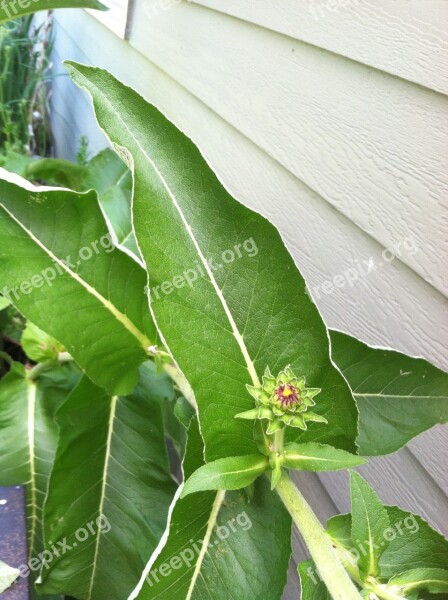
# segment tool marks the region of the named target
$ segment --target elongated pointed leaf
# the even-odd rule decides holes
[[[89,8],[105,10],[105,6],[96,0],[27,0],[20,2],[13,2],[6,0],[6,2],[0,3],[0,24],[6,21],[39,11],[44,10],[50,10],[58,8]]]
[[[137,583],[147,560],[157,545],[164,530],[168,511],[176,486],[170,474],[165,446],[161,402],[173,393],[171,385],[165,376],[156,377],[154,364],[148,362],[141,366],[138,386],[129,397],[112,397],[84,377],[57,415],[61,433],[51,478],[48,497],[45,508],[45,537],[49,551],[65,538],[69,549],[57,557],[54,553],[42,573],[43,584],[38,588],[41,594],[62,593],[86,600],[122,600],[127,597]]]
[[[228,600],[233,597],[242,600],[278,600],[281,596],[286,580],[286,574],[291,551],[290,543],[291,519],[276,495],[270,492],[268,478],[262,477],[255,482],[255,493],[250,501],[246,491],[220,492],[200,492],[177,501],[173,508],[165,542],[148,564],[139,586],[129,599],[158,600],[186,599],[191,600]],[[189,426],[186,456],[184,462],[184,475],[188,477],[203,465],[203,444],[195,417]]]
[[[359,560],[359,567],[361,574],[364,578],[371,576],[376,577],[379,573],[379,558],[387,546],[385,540],[384,533],[390,526],[388,513],[373,490],[362,477],[355,472],[351,472],[350,477],[352,512],[352,539],[357,545],[362,544],[364,550]]]
[[[326,586],[320,578],[314,562],[311,560],[300,563],[298,568],[301,584],[301,600],[332,600],[331,596],[328,591]]]
[[[444,569],[435,569],[421,568],[407,571],[391,578],[388,583],[388,587],[398,588],[397,591],[404,592],[406,595],[415,590],[425,590],[433,594],[448,593],[448,571]]]
[[[358,441],[361,455],[377,455],[386,454],[396,451],[420,433],[439,423],[448,423],[448,374],[438,369],[423,359],[413,358],[395,351],[369,347],[358,340],[340,332],[332,331],[331,336],[333,358],[346,377],[353,391],[360,413],[360,429]]]
[[[300,444],[291,443],[285,446],[285,455],[284,466],[288,468],[311,471],[333,471],[358,466],[365,463],[365,460],[361,457],[327,445],[314,443]]]
[[[264,218],[240,204],[227,192],[193,143],[152,106],[135,92],[121,84],[105,71],[69,63],[67,69],[75,82],[92,96],[98,121],[116,149],[134,170],[133,221],[139,247],[148,269],[151,292],[151,309],[171,353],[195,392],[207,460],[256,453],[251,422],[233,418],[237,414],[253,408],[254,403],[246,389],[246,384],[257,385],[267,365],[274,374],[290,364],[298,376],[305,375],[308,386],[322,389],[314,411],[327,419],[329,424],[311,423],[307,432],[299,433],[301,441],[319,441],[354,452],[357,426],[356,406],[344,379],[330,361],[327,330],[316,308],[305,291],[305,283],[276,229]]]
[[[43,506],[47,491],[48,480],[57,444],[58,431],[54,416],[55,412],[65,399],[78,377],[68,368],[58,368],[41,375],[37,381],[28,380],[23,364],[14,363],[10,371],[0,382],[0,486],[26,485],[29,559],[34,559],[43,549]],[[32,581],[38,576],[38,569],[31,571]]]
[[[269,468],[269,462],[266,456],[258,454],[239,457],[230,457],[211,462],[203,466],[199,469],[189,478],[184,487],[182,494],[183,497],[194,492],[209,490],[231,490],[240,489],[249,485],[262,473]]]
[[[80,195],[66,190],[50,189],[38,190],[26,182],[3,171],[0,175],[16,182],[0,180],[0,279],[5,287],[2,291],[28,319],[63,344],[79,365],[95,383],[107,388],[109,392],[126,394],[132,391],[138,379],[138,366],[147,359],[147,346],[154,341],[155,331],[147,306],[144,290],[146,279],[144,271],[132,259],[113,247],[102,215],[94,194]]]

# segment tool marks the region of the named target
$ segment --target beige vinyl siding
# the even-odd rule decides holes
[[[85,11],[58,11],[54,61],[56,70],[62,74],[61,60],[66,58],[105,67],[153,102],[197,143],[222,181],[240,201],[264,214],[279,228],[329,326],[342,329],[370,343],[390,346],[448,368],[447,263],[446,161],[448,100],[441,92],[446,83],[440,66],[447,63],[446,38],[438,29],[444,10],[439,0],[425,2],[425,13],[414,0],[381,1],[382,9],[392,11],[396,22],[415,23],[391,28],[386,18],[381,29],[381,12],[350,13],[353,23],[332,11],[328,17],[306,21],[303,6],[294,11],[295,1],[279,0],[276,19],[268,1],[202,0],[196,3],[159,2],[136,0],[129,30],[129,42],[124,42]],[[391,456],[372,460],[363,471],[384,500],[420,512],[447,535],[448,483],[441,467],[448,456],[447,429],[439,427],[413,441],[409,447]],[[88,134],[93,152],[107,144],[95,123],[88,99],[63,76],[56,79],[52,106],[58,154],[74,158],[80,136]],[[348,490],[344,474],[300,475],[301,484],[322,519],[348,508]],[[403,253],[392,261],[385,260],[384,249],[400,243]],[[287,599],[297,598],[297,579],[293,563]],[[294,535],[295,563],[303,556],[303,549]],[[325,284],[341,274],[346,283],[340,288]],[[413,239],[417,252],[403,250],[403,239]],[[347,275],[358,268],[359,277],[348,284]],[[350,38],[350,28],[361,27],[365,28]],[[374,26],[378,40],[368,41]],[[342,27],[338,40],[331,31]]]

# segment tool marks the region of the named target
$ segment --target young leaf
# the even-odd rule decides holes
[[[352,337],[336,331],[331,331],[332,355],[337,365],[341,368],[353,391],[360,413],[360,429],[358,441],[361,455],[379,455],[394,452],[409,442],[412,438],[436,424],[448,422],[448,374],[438,369],[423,359],[413,358],[394,351],[370,347]]]
[[[309,560],[298,564],[298,571],[300,576],[301,588],[301,600],[333,600],[324,582],[320,578],[313,560]]]
[[[155,341],[155,329],[148,311],[144,290],[146,279],[145,273],[132,259],[113,247],[107,228],[94,194],[82,195],[65,190],[44,188],[41,192],[23,180],[3,171],[0,175],[10,180],[0,180],[0,234],[2,241],[0,252],[0,275],[2,284],[6,286],[2,291],[28,319],[63,344],[78,364],[94,382],[106,388],[111,393],[130,393],[138,380],[138,366],[147,359],[148,346]]]
[[[57,360],[59,353],[64,351],[64,347],[53,338],[44,332],[32,323],[28,321],[22,335],[21,342],[23,349],[28,357],[35,362],[40,362],[52,360]]]
[[[268,365],[276,374],[289,364],[298,375],[305,376],[308,386],[322,389],[314,411],[328,420],[328,424],[310,423],[308,431],[299,433],[300,441],[317,441],[356,452],[357,410],[345,380],[331,362],[326,328],[317,309],[305,291],[305,283],[276,229],[265,218],[241,205],[227,192],[195,145],[154,107],[105,71],[67,62],[67,68],[74,81],[92,96],[98,122],[118,152],[134,170],[133,223],[139,247],[148,269],[151,292],[151,309],[170,352],[195,392],[207,459],[211,461],[231,455],[250,455],[256,453],[252,423],[235,419],[235,415],[253,408],[253,400],[246,389],[246,384],[259,385],[259,377]]]
[[[252,483],[258,476],[269,468],[269,462],[265,455],[258,454],[239,457],[229,457],[208,463],[197,470],[186,482],[181,495],[182,498],[194,492],[210,490],[232,490],[244,488]]]
[[[7,564],[0,560],[0,593],[5,591],[16,581],[20,574],[18,570],[7,565]]]
[[[157,377],[153,363],[148,362],[140,367],[140,379],[136,389],[129,397],[112,397],[84,377],[57,414],[61,433],[51,477],[45,511],[45,538],[48,551],[61,540],[65,540],[70,548],[59,556],[53,554],[42,574],[42,583],[37,590],[42,594],[62,593],[86,600],[120,599],[127,597],[138,581],[146,561],[157,545],[165,527],[168,509],[176,488],[170,473],[165,446],[161,402],[173,392],[167,376]]]
[[[95,9],[106,10],[106,7],[97,0],[27,0],[20,2],[12,2],[7,0],[4,2],[0,3],[0,24],[9,20],[15,19],[42,10],[50,10],[58,8],[91,8]]]
[[[326,445],[314,443],[300,444],[290,443],[285,446],[284,453],[284,467],[301,470],[314,471],[332,471],[354,467],[365,463],[365,460],[361,457],[333,447]]]
[[[383,506],[375,493],[363,478],[355,472],[351,472],[350,477],[352,514],[352,541],[357,546],[361,544],[364,550],[361,554],[358,564],[361,574],[364,579],[370,576],[376,577],[379,573],[379,559],[386,546],[384,533],[390,526],[389,517],[387,511]]]
[[[286,582],[286,575],[291,552],[290,539],[291,519],[275,493],[270,492],[268,478],[258,478],[255,483],[255,492],[251,501],[244,490],[229,492],[202,492],[177,500],[173,505],[169,525],[162,543],[149,562],[138,585],[128,600],[171,600],[179,598],[191,600],[228,600],[233,597],[242,600],[251,600],[258,598],[265,600],[279,600]],[[186,479],[203,465],[203,443],[195,417],[189,427],[186,453],[183,466]]]
[[[35,558],[43,549],[43,539],[42,522],[43,504],[46,496],[49,476],[57,444],[58,430],[54,418],[55,412],[65,399],[78,377],[67,368],[60,368],[42,373],[37,381],[32,381],[27,377],[23,365],[14,362],[10,371],[0,382],[0,422],[1,426],[0,447],[0,486],[26,485],[28,542],[29,558]],[[32,575],[36,576],[38,572],[32,571]]]
[[[448,571],[444,569],[426,568],[417,568],[402,573],[391,578],[386,587],[397,588],[401,592],[407,595],[415,590],[425,590],[434,594],[448,593]]]

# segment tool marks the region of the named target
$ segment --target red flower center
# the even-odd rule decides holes
[[[300,391],[294,386],[290,384],[281,384],[275,391],[275,395],[277,400],[281,403],[282,407],[289,408],[295,406],[301,402]]]

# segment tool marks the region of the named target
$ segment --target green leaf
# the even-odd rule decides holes
[[[106,10],[106,7],[96,0],[22,0],[22,2],[13,2],[6,0],[6,2],[0,4],[0,24],[7,21],[42,10],[51,10],[59,8],[91,8],[95,9]]]
[[[6,591],[16,580],[19,577],[20,573],[18,570],[7,565],[7,564],[0,560],[0,593]]]
[[[301,586],[301,600],[332,600],[332,598],[328,591],[326,586],[320,578],[313,560],[309,560],[298,564],[298,571],[300,576]]]
[[[98,122],[120,155],[134,171],[133,221],[138,244],[148,269],[151,292],[151,309],[170,352],[195,392],[207,459],[211,461],[231,455],[250,455],[256,452],[252,423],[233,417],[255,406],[245,384],[258,386],[260,376],[268,365],[274,374],[288,365],[300,376],[305,376],[309,387],[322,388],[315,411],[328,420],[328,424],[310,423],[307,431],[291,434],[293,440],[322,442],[351,451],[356,451],[357,409],[345,380],[330,360],[327,330],[316,307],[305,292],[305,283],[276,229],[263,217],[240,204],[226,191],[194,144],[158,111],[135,92],[120,83],[105,71],[67,62],[67,68],[74,81],[92,96]]]
[[[165,528],[168,511],[176,486],[169,472],[168,458],[165,448],[161,402],[172,393],[172,386],[166,376],[157,377],[153,363],[148,362],[140,367],[140,379],[137,387],[129,397],[112,397],[84,377],[58,413],[60,436],[45,509],[45,536],[48,550],[60,540],[66,539],[71,549],[58,557],[53,555],[47,568],[43,568],[41,594],[62,593],[86,600],[120,600],[127,597],[138,581],[147,559],[156,547]]]
[[[42,513],[48,485],[48,481],[58,438],[58,430],[54,418],[55,412],[65,399],[78,378],[77,374],[72,372],[69,367],[60,367],[43,373],[36,382],[28,379],[23,365],[14,362],[10,371],[0,382],[0,486],[26,485],[29,558],[35,558],[43,549]],[[38,573],[32,571],[33,579]]]
[[[361,455],[379,455],[394,452],[410,441],[415,436],[436,424],[448,422],[448,374],[438,369],[423,359],[412,358],[395,351],[369,347],[358,340],[340,332],[331,331],[332,352],[333,358],[346,377],[353,391],[360,413],[360,429],[358,441]]]
[[[352,519],[352,540],[356,547],[361,546],[364,550],[361,554],[358,564],[361,574],[365,579],[370,576],[377,576],[379,572],[379,559],[388,544],[383,535],[390,525],[388,513],[373,490],[361,476],[355,472],[350,472]]]
[[[389,578],[395,575],[412,569],[423,568],[436,568],[444,569],[448,563],[448,541],[440,533],[436,531],[424,520],[418,516],[394,506],[385,506],[389,519],[390,527],[383,531],[383,538],[387,543],[380,558],[380,567],[381,577]],[[351,541],[352,517],[349,513],[348,515],[339,515],[330,519],[327,524],[327,531],[335,542],[342,547],[349,550],[358,550],[357,545]]]
[[[107,220],[111,234],[114,236],[114,240],[118,246],[125,249],[140,261],[140,257],[132,227],[131,213],[132,175],[130,170],[112,149],[106,148],[84,165],[76,164],[62,159],[46,158],[33,161],[28,165],[24,175],[30,180],[40,179],[51,185],[63,186],[79,192],[86,192],[93,189],[98,193],[99,202]]]
[[[109,228],[118,246],[126,250],[139,261],[141,260],[132,225],[131,208],[132,186],[132,174],[129,168],[112,150],[108,148],[99,153],[87,163],[79,192],[95,189],[98,194],[100,204],[108,222]]]
[[[448,562],[448,541],[440,533],[436,531],[421,517],[396,507],[386,507],[389,517],[391,528],[394,533],[380,560],[381,576],[386,577],[391,577],[395,575],[412,569],[423,568],[435,568],[446,569]]]
[[[113,247],[107,228],[94,194],[82,195],[64,190],[45,189],[40,191],[24,181],[3,171],[0,175],[16,182],[0,180],[0,234],[2,241],[0,252],[0,279],[5,287],[2,291],[25,317],[63,344],[72,357],[95,383],[108,389],[110,393],[126,394],[132,391],[138,379],[138,366],[147,359],[147,349],[156,336],[155,329],[148,311],[144,290],[146,279],[144,271],[132,259]]]
[[[210,490],[232,490],[244,488],[249,485],[261,474],[269,468],[269,462],[265,455],[258,454],[238,457],[230,457],[218,460],[208,463],[197,470],[186,482],[181,495],[182,498],[194,492]]]
[[[361,457],[333,447],[326,445],[314,443],[300,444],[290,443],[285,446],[284,457],[284,467],[301,470],[314,471],[333,471],[357,466],[365,463],[365,460]]]
[[[32,323],[28,321],[24,331],[23,330],[21,341],[23,349],[29,358],[36,362],[55,360],[58,358],[59,353],[64,351],[64,347],[55,340],[55,339],[48,335]]]
[[[2,296],[0,296],[0,311],[1,311],[10,306],[10,301]]]
[[[291,552],[290,540],[291,520],[276,494],[270,492],[268,479],[263,477],[256,480],[254,497],[250,500],[244,490],[229,492],[202,492],[177,500],[174,504],[164,542],[147,565],[139,585],[129,599],[150,600],[154,599],[161,600],[186,599],[191,600],[228,600],[233,597],[242,600],[279,600],[286,582],[286,575]],[[203,465],[203,444],[196,417],[191,422],[188,433],[187,449],[183,466],[186,479]]]
[[[405,572],[391,578],[386,587],[397,588],[396,592],[401,592],[407,594],[416,590],[425,590],[431,593],[436,594],[444,593],[448,592],[448,571],[444,569],[439,569],[417,568]]]
[[[342,547],[346,549],[351,549],[353,546],[351,534],[351,515],[344,514],[346,515],[337,515],[331,518],[327,522],[327,532],[333,540],[337,542]]]

